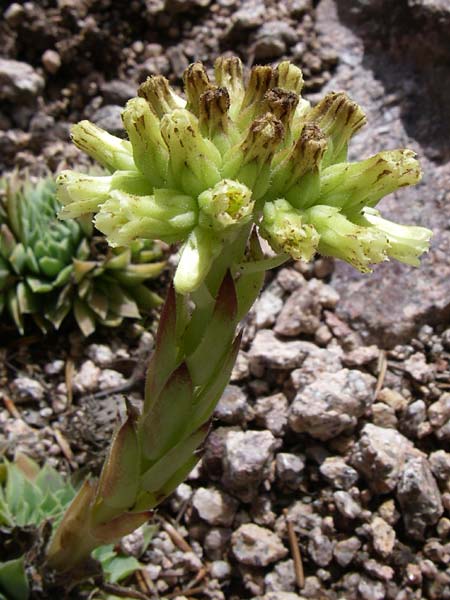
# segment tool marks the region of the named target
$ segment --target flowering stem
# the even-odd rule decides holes
[[[202,286],[187,297],[170,288],[161,316],[154,352],[148,367],[144,406],[141,414],[129,405],[127,419],[116,432],[99,480],[85,482],[55,533],[48,549],[47,561],[50,568],[75,573],[97,545],[116,542],[148,519],[152,509],[171,493],[186,476],[201,456],[201,447],[207,436],[213,411],[227,384],[239,347],[240,335],[236,336],[239,320],[259,294],[264,278],[265,269],[258,268],[258,261],[262,255],[257,238],[253,234],[250,245],[253,261],[244,262],[248,232],[239,235],[230,246],[227,253],[217,258]],[[243,266],[232,275],[231,266],[237,263]]]
[[[49,565],[61,570],[71,570],[86,560],[94,546],[115,541],[144,522],[154,508],[184,479],[198,460],[215,406],[227,384],[239,347],[238,324],[251,308],[263,284],[266,269],[283,263],[289,256],[297,260],[311,260],[317,252],[347,261],[362,272],[370,271],[371,265],[392,258],[414,265],[427,248],[431,232],[421,227],[400,227],[383,219],[374,207],[384,195],[420,180],[421,172],[414,155],[408,150],[386,151],[354,164],[346,162],[349,139],[366,121],[361,108],[342,93],[330,93],[313,108],[300,95],[304,80],[299,68],[285,60],[276,67],[255,66],[245,84],[241,62],[236,58],[219,58],[215,65],[215,83],[211,82],[202,64],[191,65],[184,74],[186,101],[172,91],[164,77],[151,77],[138,89],[138,97],[129,101],[122,116],[130,141],[117,139],[85,121],[73,128],[74,143],[112,171],[112,175],[95,179],[69,171],[58,176],[60,201],[65,205],[61,215],[79,216],[93,210],[95,224],[112,245],[129,245],[141,237],[182,243],[179,263],[161,316],[155,348],[148,370],[142,413],[129,406],[127,418],[116,433],[99,481],[85,483],[55,534],[48,550]],[[276,255],[272,259],[263,256],[258,235],[265,238]]]

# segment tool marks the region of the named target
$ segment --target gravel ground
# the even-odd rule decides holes
[[[293,263],[270,274],[263,292],[252,311],[231,381],[217,409],[215,423],[199,465],[157,513],[158,532],[142,559],[147,564],[148,597],[281,600],[450,600],[450,308],[448,234],[449,129],[448,103],[441,102],[450,79],[450,53],[445,41],[450,12],[446,0],[379,0],[347,2],[287,0],[282,2],[184,0],[43,2],[8,5],[0,29],[0,84],[4,109],[0,116],[0,159],[3,169],[28,166],[35,172],[80,162],[80,155],[67,141],[68,123],[87,116],[112,131],[121,131],[117,107],[133,95],[137,83],[151,73],[162,72],[178,85],[183,67],[196,57],[210,66],[218,53],[234,50],[249,64],[289,58],[304,68],[311,98],[320,90],[347,89],[369,114],[369,124],[353,145],[355,157],[407,144],[419,153],[426,173],[423,185],[385,203],[392,217],[433,226],[437,236],[433,248],[420,271],[384,264],[367,280],[324,258],[309,265]],[[138,367],[151,350],[154,334],[130,324],[113,333],[101,330],[86,340],[70,330],[50,339],[7,340],[1,350],[0,445],[11,455],[17,448],[49,461],[63,471],[98,472],[109,435],[124,406],[124,390],[133,403],[142,401],[143,372]],[[138,532],[122,541],[123,551],[138,555],[141,540]]]

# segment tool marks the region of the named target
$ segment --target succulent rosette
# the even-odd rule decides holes
[[[255,224],[277,254],[309,261],[316,253],[341,258],[363,272],[369,272],[372,265],[392,258],[417,266],[421,254],[427,250],[431,232],[421,227],[397,225],[382,218],[375,207],[382,197],[404,186],[417,183],[422,175],[413,151],[401,149],[385,151],[358,162],[346,162],[349,139],[366,123],[364,112],[344,92],[330,92],[313,108],[301,95],[303,79],[300,68],[286,61],[275,67],[255,66],[245,83],[240,59],[218,58],[215,64],[215,81],[211,81],[202,63],[193,63],[184,73],[185,99],[176,94],[163,76],[150,77],[139,87],[138,96],[127,103],[122,116],[129,140],[119,139],[85,120],[72,127],[72,137],[76,145],[109,170],[111,175],[100,177],[84,175],[73,171],[63,171],[58,178],[58,198],[64,206],[60,217],[75,217],[90,212],[95,213],[95,226],[105,234],[110,244],[125,246],[137,239],[157,239],[182,243],[180,259],[174,281],[178,293],[189,293],[199,288],[214,261],[237,236]]]
[[[27,318],[31,319],[45,332],[59,328],[66,317],[72,313],[83,334],[88,335],[94,331],[97,323],[109,326],[118,326],[126,317],[140,318],[162,302],[159,296],[147,286],[148,281],[158,276],[164,268],[161,249],[150,240],[141,239],[130,242],[127,248],[109,249],[103,236],[95,235],[90,221],[70,219],[62,222],[56,216],[61,207],[56,198],[56,185],[51,177],[32,182],[25,177],[21,182],[18,173],[4,181],[3,196],[0,206],[0,314],[4,311],[15,324],[20,333],[24,334]]]

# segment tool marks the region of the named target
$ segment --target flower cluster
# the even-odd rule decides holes
[[[219,58],[215,64],[215,82],[211,81],[201,62],[190,65],[184,75],[185,99],[175,93],[163,76],[150,77],[139,87],[138,96],[127,103],[122,116],[129,140],[121,140],[85,120],[71,128],[74,143],[109,170],[112,175],[97,177],[64,170],[58,178],[59,198],[63,206],[61,217],[76,217],[93,211],[96,227],[104,233],[111,245],[129,245],[133,240],[144,238],[183,243],[179,265],[174,280],[176,291],[187,294],[199,287],[217,256],[242,233],[248,233],[253,223],[277,254],[308,260],[317,252],[345,260],[362,272],[370,271],[370,265],[392,258],[417,266],[421,254],[427,250],[431,232],[421,227],[397,225],[382,218],[375,206],[383,196],[420,180],[421,172],[413,152],[406,150],[385,151],[359,162],[347,162],[347,147],[350,139],[366,122],[365,116],[360,107],[341,92],[327,94],[314,108],[300,95],[303,84],[302,70],[285,60],[276,67],[255,66],[245,83],[241,61],[236,58]]]

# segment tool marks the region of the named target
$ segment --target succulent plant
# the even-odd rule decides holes
[[[94,331],[97,322],[110,326],[120,325],[124,317],[139,318],[161,303],[159,296],[146,285],[147,281],[158,276],[164,267],[164,262],[156,260],[161,258],[161,250],[149,240],[137,240],[125,248],[109,249],[102,235],[96,235],[90,221],[70,219],[63,222],[56,217],[60,207],[56,197],[55,184],[50,177],[33,183],[26,178],[24,183],[20,182],[17,172],[4,183],[0,215],[0,312],[5,311],[11,317],[20,333],[24,333],[27,314],[45,332],[53,328],[57,330],[71,310],[83,334],[88,335]]]
[[[215,83],[211,82],[203,66],[197,62],[187,69],[184,77],[186,100],[173,93],[164,77],[153,76],[140,86],[137,98],[129,100],[122,114],[129,140],[118,139],[85,120],[71,128],[74,143],[112,173],[102,178],[64,170],[58,178],[58,198],[64,206],[60,216],[72,218],[95,212],[95,224],[112,245],[129,245],[142,238],[182,243],[179,263],[162,312],[154,350],[148,369],[142,412],[129,404],[127,418],[117,429],[99,479],[86,482],[69,508],[48,547],[48,564],[60,571],[76,570],[100,543],[112,543],[147,520],[152,510],[185,478],[199,458],[214,409],[226,385],[239,348],[240,334],[235,332],[262,288],[266,270],[291,258],[310,260],[316,252],[341,258],[365,273],[374,264],[392,257],[415,266],[427,247],[431,232],[423,227],[401,226],[382,219],[375,206],[384,195],[420,179],[420,168],[411,150],[390,150],[356,163],[346,162],[348,140],[366,122],[362,109],[343,93],[330,93],[313,108],[300,95],[303,82],[301,70],[286,61],[276,67],[256,66],[245,84],[241,64],[237,58],[219,58],[215,65]],[[259,236],[266,237],[276,256],[263,256]]]

